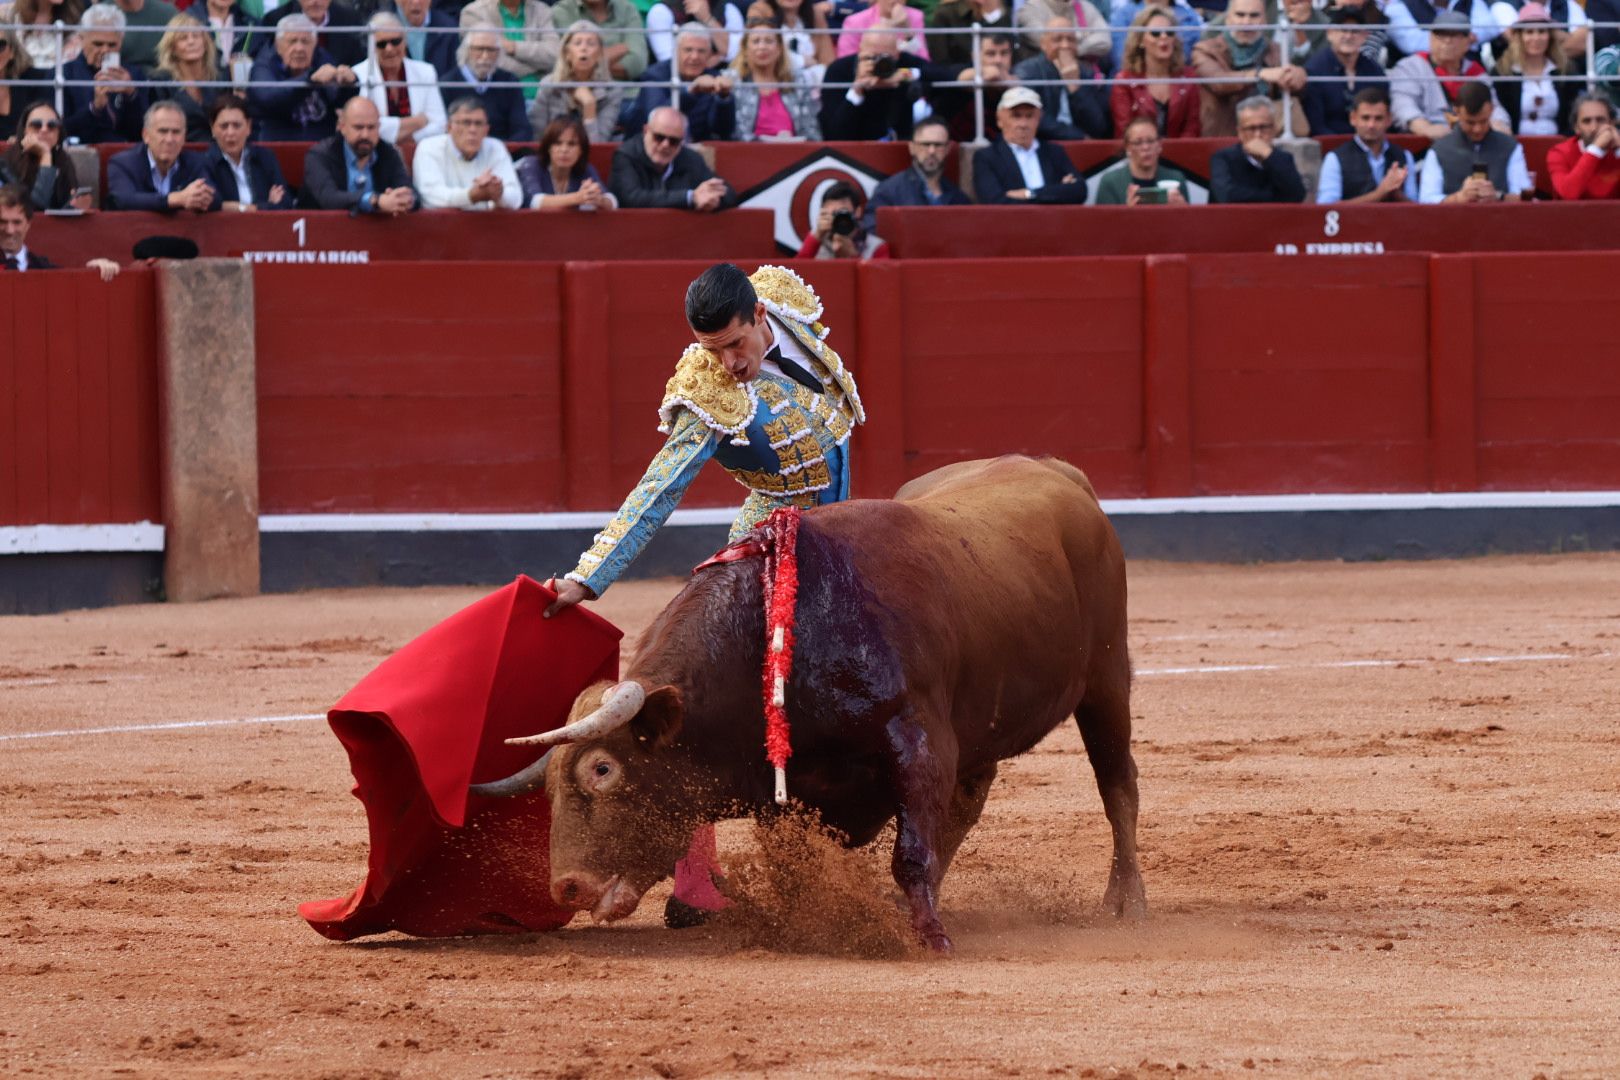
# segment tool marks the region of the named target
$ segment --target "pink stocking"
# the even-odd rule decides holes
[[[714,885],[713,878],[721,875],[718,859],[714,825],[702,825],[694,831],[687,856],[676,863],[674,895],[677,899],[693,907],[710,911],[724,910],[730,903]]]

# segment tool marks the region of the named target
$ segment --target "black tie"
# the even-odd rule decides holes
[[[765,359],[775,362],[785,375],[818,394],[823,393],[824,389],[821,383],[801,365],[785,357],[778,346],[774,345],[766,354]]]
[[[19,269],[19,262],[17,258],[12,256],[7,256],[4,260],[4,269],[15,271]]]

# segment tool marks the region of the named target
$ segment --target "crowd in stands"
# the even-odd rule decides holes
[[[1126,160],[1096,186],[1095,203],[1128,205],[1189,200],[1186,176],[1159,161],[1165,138],[1231,137],[1210,163],[1213,202],[1300,202],[1308,189],[1278,133],[1353,136],[1324,156],[1317,201],[1477,202],[1520,198],[1533,188],[1517,136],[1566,136],[1547,162],[1559,198],[1613,198],[1620,187],[1620,146],[1610,94],[1620,63],[1620,30],[1592,24],[1620,20],[1620,0],[1304,0],[639,0],[303,0],[265,8],[263,0],[8,0],[0,18],[28,28],[0,32],[0,182],[22,189],[32,209],[87,208],[89,197],[62,148],[66,142],[134,144],[108,161],[104,208],[211,212],[311,207],[396,216],[420,208],[582,210],[667,206],[714,213],[738,199],[691,144],[729,140],[907,140],[914,166],[880,185],[869,206],[854,189],[806,240],[806,255],[875,257],[885,248],[869,231],[875,207],[966,202],[941,171],[952,144],[988,135],[971,166],[978,203],[1085,203],[1088,189],[1056,142],[1121,138]],[[302,190],[291,189],[263,142],[309,142]],[[618,143],[606,182],[588,164],[591,143]],[[1430,139],[1421,161],[1386,140],[1391,131]],[[508,145],[539,141],[539,152],[514,157]],[[1588,35],[1597,51],[1593,72],[1586,72]],[[66,82],[57,107],[56,67]]]

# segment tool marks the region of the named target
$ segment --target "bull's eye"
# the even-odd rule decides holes
[[[599,761],[594,767],[593,771],[595,776],[599,778],[605,778],[612,774],[612,768],[606,761]]]
[[[621,776],[621,765],[611,753],[601,749],[585,752],[577,763],[575,774],[580,789],[588,795],[599,795],[608,793],[618,786]]]

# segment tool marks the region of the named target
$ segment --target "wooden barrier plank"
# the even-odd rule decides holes
[[[1155,256],[1144,260],[1144,494],[1152,498],[1193,495],[1193,457],[1189,274],[1185,256]]]
[[[0,273],[0,526],[20,522],[18,506],[18,490],[21,465],[21,450],[17,419],[17,380],[21,364],[19,343],[17,339],[17,321],[24,313],[16,304],[16,285],[23,280],[23,275]]]
[[[1430,363],[1429,408],[1431,430],[1429,484],[1433,491],[1471,491],[1479,484],[1476,443],[1476,336],[1474,259],[1468,256],[1432,256],[1429,268],[1429,353]]]
[[[858,497],[889,497],[911,477],[907,465],[905,320],[902,295],[905,269],[898,263],[886,260],[862,263],[857,273],[858,302],[853,356],[845,356],[854,370],[868,422],[855,432],[853,492]]]
[[[13,377],[17,465],[17,497],[16,520],[21,523],[51,522],[49,417],[50,413],[49,326],[39,315],[48,309],[49,273],[23,273],[12,278],[14,319],[12,341],[17,363]]]
[[[114,450],[111,439],[113,413],[119,406],[112,400],[110,365],[105,346],[105,296],[107,283],[98,282],[96,273],[88,271],[83,275],[92,279],[90,285],[76,290],[73,314],[77,325],[73,328],[79,365],[79,400],[76,420],[79,458],[81,465],[78,520],[89,522],[113,520],[112,461]]]
[[[94,520],[94,511],[106,512],[106,507],[86,507],[83,503],[84,462],[80,449],[79,429],[80,351],[75,328],[78,319],[77,300],[85,273],[40,275],[46,287],[43,306],[34,313],[52,330],[46,340],[47,432],[48,520],[53,522]]]

